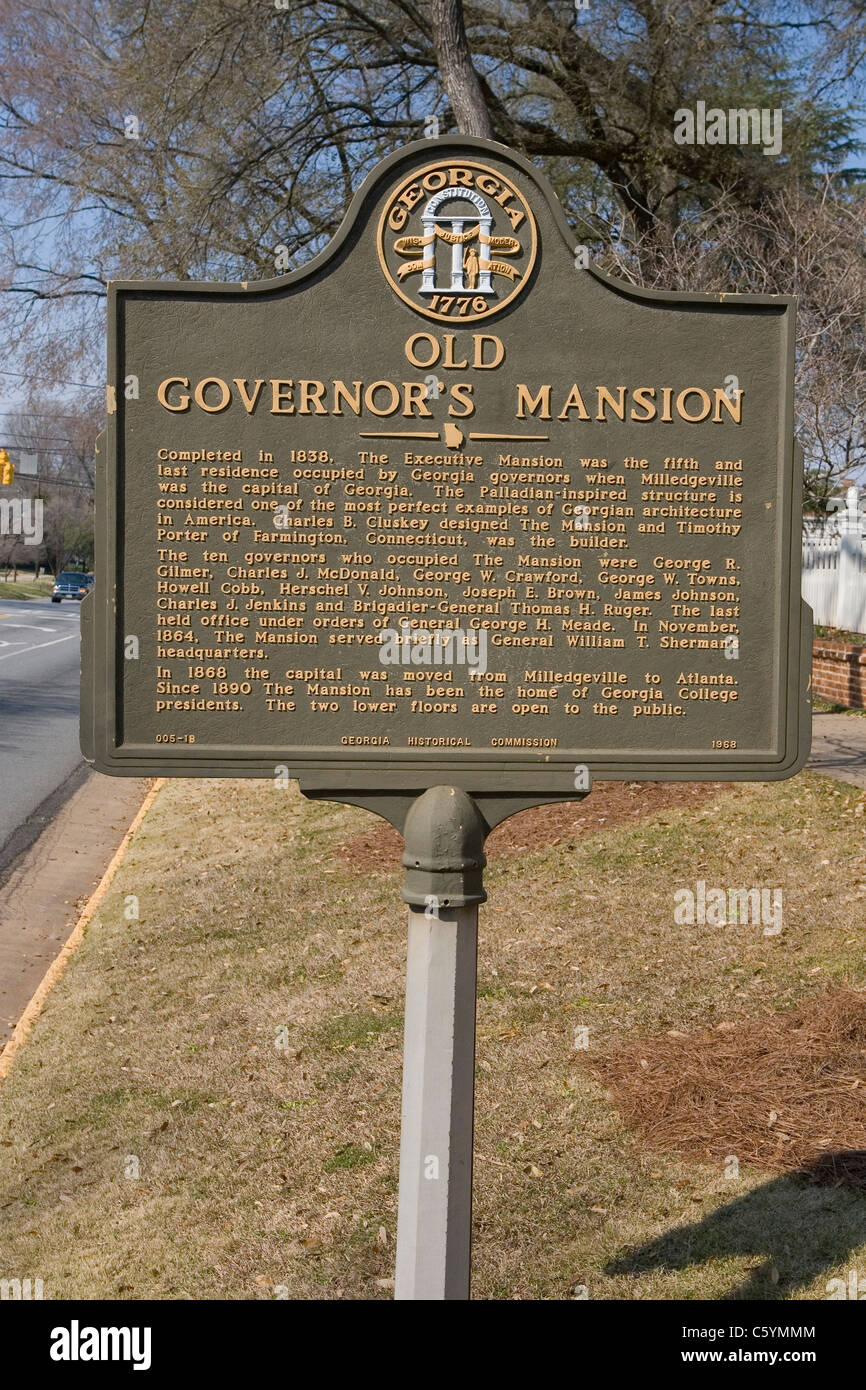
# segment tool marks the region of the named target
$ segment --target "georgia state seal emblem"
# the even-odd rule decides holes
[[[397,295],[419,313],[439,321],[471,322],[489,317],[511,303],[526,287],[537,253],[537,228],[530,206],[515,184],[496,170],[479,163],[444,160],[417,171],[398,185],[387,200],[378,225],[377,249],[382,270]]]

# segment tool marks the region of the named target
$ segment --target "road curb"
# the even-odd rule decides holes
[[[70,959],[81,943],[87,926],[99,907],[125,856],[133,837],[147,815],[166,779],[160,778],[155,781],[125,833],[101,880],[87,902],[64,945],[50,965],[19,1019],[11,1036],[0,1053],[0,1081],[6,1080],[15,1058],[27,1039],[50,992],[63,975]]]

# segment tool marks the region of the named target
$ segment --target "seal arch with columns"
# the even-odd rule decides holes
[[[393,188],[383,208],[378,227],[377,246],[381,268],[395,293],[415,311],[438,321],[473,322],[496,313],[516,298],[528,284],[538,251],[538,231],[533,211],[517,184],[497,169],[474,161],[442,161],[422,168]],[[450,262],[437,264],[436,247],[443,243],[451,248]]]
[[[465,292],[464,247],[477,237],[479,244],[478,286],[473,289],[474,293],[488,295],[494,294],[490,256],[490,237],[493,221],[489,205],[478,192],[464,187],[451,186],[434,194],[425,206],[422,216],[423,237],[435,248],[435,238],[444,230],[452,248],[450,291]],[[419,294],[431,294],[439,292],[446,288],[435,284],[435,255],[432,264],[425,264]],[[457,211],[438,216],[439,207],[452,200],[469,202],[475,209],[477,216],[461,217]],[[465,228],[467,220],[471,226]]]

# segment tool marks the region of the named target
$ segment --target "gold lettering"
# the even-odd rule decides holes
[[[736,424],[741,422],[742,402],[744,394],[743,389],[738,389],[736,393],[736,400],[732,400],[723,388],[714,388],[715,410],[713,417],[714,422],[721,422],[721,407],[724,406]]]
[[[272,399],[271,414],[293,414],[295,410],[292,400],[293,380],[289,379],[271,379]]]
[[[432,412],[427,404],[427,386],[422,382],[402,382],[404,403],[402,414],[408,418],[416,415],[430,417]],[[417,412],[413,407],[418,406]]]
[[[262,388],[265,384],[264,379],[257,379],[255,383],[255,388],[252,395],[249,394],[246,380],[241,378],[233,378],[234,383],[237,387],[248,414],[251,414],[256,404]]]
[[[449,407],[449,415],[460,418],[464,418],[473,414],[475,409],[472,399],[473,388],[471,383],[453,383],[450,388],[452,403]],[[461,410],[454,409],[454,402],[467,408]]]
[[[333,415],[342,415],[341,400],[343,400],[356,416],[361,414],[362,406],[361,400],[362,382],[358,381],[353,381],[354,395],[350,391],[343,380],[334,380],[334,402]]]
[[[445,356],[443,360],[443,367],[460,369],[468,366],[468,361],[465,359],[458,361],[454,360],[454,345],[455,335],[447,332],[444,336],[445,346]]]
[[[505,358],[505,348],[501,339],[494,335],[482,334],[473,335],[474,352],[472,365],[476,369],[490,370],[499,366]],[[484,361],[484,343],[491,343],[494,347],[494,361]]]
[[[367,409],[372,413],[380,417],[387,416],[395,413],[400,407],[401,400],[400,393],[394,384],[386,380],[380,380],[367,387],[364,396],[364,401]],[[390,404],[385,408],[380,409],[375,402],[375,393],[381,390],[388,391],[390,398]]]
[[[328,414],[327,407],[322,404],[322,398],[325,393],[325,386],[323,382],[315,380],[301,381],[301,402],[298,413],[307,414],[313,413],[310,402],[313,401],[315,414]]]
[[[190,398],[187,392],[190,384],[188,377],[170,377],[163,380],[159,385],[157,392],[158,402],[166,409],[173,412],[181,412],[189,409]],[[188,389],[180,398],[179,404],[174,405],[170,404],[167,398],[168,389],[176,383]]]
[[[609,404],[611,408],[620,420],[625,420],[625,400],[626,386],[618,386],[616,389],[619,394],[619,400],[615,401],[609,389],[600,385],[597,389],[597,401],[598,407],[596,420],[606,421],[605,404]]]
[[[526,418],[526,409],[534,416],[539,410],[541,419],[551,419],[550,403],[551,389],[550,385],[544,385],[539,388],[537,395],[533,397],[528,386],[524,384],[517,384],[518,399],[517,404],[517,418]]]
[[[426,332],[419,332],[411,336],[405,343],[404,351],[407,358],[412,365],[421,368],[431,367],[437,363],[441,354],[441,347],[434,335]],[[422,342],[430,345],[431,355],[426,361],[419,359],[415,345]]]
[[[231,389],[224,380],[214,377],[207,377],[197,383],[194,393],[195,402],[207,413],[217,413],[227,408],[231,401]],[[209,385],[215,385],[220,389],[221,397],[219,403],[212,405],[208,404],[205,397],[206,391]]]
[[[657,408],[655,402],[655,392],[653,388],[643,387],[637,387],[633,394],[633,404],[630,414],[632,420],[644,422],[655,419],[657,414]],[[635,405],[641,407],[646,413],[642,415],[638,415],[635,410]]]
[[[578,385],[575,383],[572,387],[563,409],[558,418],[561,419],[567,419],[569,409],[577,409],[579,413],[578,418],[589,421],[590,417],[586,409]]]
[[[712,407],[708,393],[701,388],[691,387],[683,390],[678,394],[676,404],[677,411],[681,418],[694,423],[703,421],[709,414]],[[690,415],[685,408],[686,399],[693,394],[701,399],[702,407],[700,415]]]

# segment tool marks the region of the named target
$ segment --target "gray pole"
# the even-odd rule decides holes
[[[482,886],[483,844],[488,828],[475,802],[459,788],[440,786],[429,789],[411,806],[404,828],[406,880],[403,896],[410,903],[405,1018],[403,1086],[395,1298],[399,1300],[468,1300],[470,1277],[477,931],[477,906],[486,897]]]
[[[429,917],[410,908],[407,970],[397,1252],[395,1298],[399,1300],[468,1299],[470,1278],[477,934],[478,908],[474,905]]]
[[[574,789],[555,796],[526,787],[522,794],[485,792],[477,800],[456,785],[436,785],[416,796],[414,792],[361,786],[336,793],[326,777],[321,785],[308,773],[300,781],[304,796],[344,801],[375,812],[403,831],[405,879],[402,896],[410,906],[409,916],[395,1300],[466,1300],[470,1292],[475,1022],[478,905],[487,900],[482,881],[486,859],[482,848],[489,830],[509,816],[552,800],[582,800],[592,790],[589,769],[582,763],[573,769]]]

